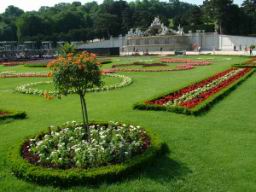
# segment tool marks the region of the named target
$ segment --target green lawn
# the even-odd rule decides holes
[[[181,192],[256,192],[256,151],[254,147],[256,143],[256,93],[255,89],[256,81],[255,74],[224,99],[216,104],[209,112],[202,116],[196,117],[167,112],[146,111],[132,110],[133,104],[164,92],[175,90],[229,68],[232,64],[244,62],[249,58],[244,57],[218,56],[210,56],[195,56],[191,58],[210,59],[215,63],[209,66],[197,67],[192,70],[185,71],[150,73],[122,73],[133,78],[134,83],[128,87],[107,92],[89,93],[86,97],[89,109],[89,119],[94,120],[111,120],[128,122],[146,127],[158,134],[161,139],[169,146],[170,154],[160,157],[151,165],[118,182],[109,184],[103,183],[99,186],[81,187],[74,187],[67,189],[62,189],[44,186],[40,186],[17,179],[10,171],[8,159],[8,154],[10,147],[27,136],[37,133],[51,125],[57,125],[69,120],[81,120],[78,96],[72,95],[59,100],[55,99],[47,102],[43,97],[14,93],[13,89],[20,84],[39,81],[44,78],[30,78],[0,79],[0,108],[14,110],[26,110],[29,119],[0,122],[0,191],[39,191],[43,192],[58,191],[105,191],[114,192],[124,191]],[[113,64],[118,64],[144,60],[150,60],[157,61],[161,57],[114,57],[112,64],[108,64],[103,67],[108,69]],[[0,66],[0,71],[45,71],[48,69],[26,68],[21,66],[8,68]]]

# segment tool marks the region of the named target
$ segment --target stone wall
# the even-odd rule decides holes
[[[106,40],[99,40],[95,42],[90,42],[81,44],[76,46],[79,49],[91,49],[108,48],[121,48],[123,46],[125,37],[120,36],[118,37],[111,37],[110,39]]]
[[[112,48],[119,48],[121,53],[145,52],[168,52],[176,50],[183,50],[192,51],[192,45],[196,44],[200,47],[202,51],[212,51],[214,50],[233,51],[235,46],[237,51],[243,50],[253,44],[256,45],[256,37],[233,36],[227,35],[220,35],[215,32],[211,33],[205,33],[201,31],[197,31],[196,33],[190,33],[183,35],[158,36],[140,37],[132,37],[122,36],[110,38],[109,40],[105,40],[89,43],[80,44],[76,47],[79,49],[89,49]]]
[[[127,37],[124,42],[123,48],[122,52],[146,52],[163,51],[184,50],[190,49],[191,45],[190,41],[188,36],[185,36],[173,35],[171,36],[159,36],[139,37]]]
[[[234,50],[235,47],[237,51],[238,50],[242,50],[241,51],[245,49],[245,48],[249,48],[252,45],[256,45],[256,37],[251,37],[237,36],[223,35],[219,35],[219,48],[222,50]]]

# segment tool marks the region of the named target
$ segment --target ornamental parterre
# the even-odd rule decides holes
[[[34,88],[34,86],[44,84],[51,84],[54,82],[50,81],[41,81],[39,82],[29,83],[22,85],[18,86],[15,90],[20,93],[26,94],[37,95],[44,95],[45,93],[53,95],[58,93],[56,91],[44,90]],[[133,82],[131,78],[127,76],[115,74],[104,74],[104,76],[112,77],[121,79],[122,81],[119,83],[118,83],[111,85],[107,85],[102,87],[98,87],[87,89],[87,92],[94,92],[107,91],[123,87],[130,85]],[[74,93],[76,92],[72,90],[68,93]]]
[[[254,72],[254,69],[246,68],[232,68],[217,74],[207,79],[186,87],[179,90],[153,100],[147,101],[141,106],[140,104],[136,105],[135,104],[135,108],[142,109],[148,109],[167,110],[174,111],[180,113],[190,113],[197,112],[208,105],[201,106],[200,105],[207,102],[212,96],[211,103],[215,99],[214,97],[220,96],[220,94],[223,90],[228,91],[224,89],[230,88],[237,84],[241,80]],[[159,107],[161,108],[156,108]]]

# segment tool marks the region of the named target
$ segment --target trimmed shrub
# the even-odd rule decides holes
[[[26,67],[47,67],[47,63],[28,63],[23,65]]]
[[[147,135],[150,137],[151,145],[146,150],[143,154],[137,155],[132,158],[131,159],[119,164],[110,165],[97,168],[83,169],[79,168],[63,169],[45,168],[45,167],[35,165],[30,163],[22,157],[22,151],[24,143],[28,141],[28,138],[19,143],[12,148],[9,156],[11,168],[13,172],[17,177],[40,184],[45,185],[51,185],[64,187],[76,185],[95,184],[100,183],[106,181],[110,182],[118,180],[143,167],[148,163],[152,161],[159,153],[163,151],[163,145],[158,139],[155,135],[147,131]],[[44,133],[39,134],[43,135]]]
[[[99,59],[99,62],[102,64],[108,64],[112,63],[112,60],[103,60]]]

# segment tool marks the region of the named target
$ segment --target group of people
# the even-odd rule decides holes
[[[248,49],[247,45],[244,50],[246,54],[248,51],[250,54],[251,57],[253,55],[253,51],[254,47],[252,46],[251,45]],[[236,46],[234,46],[234,51],[237,51]],[[240,51],[242,51],[242,47],[240,44]]]

